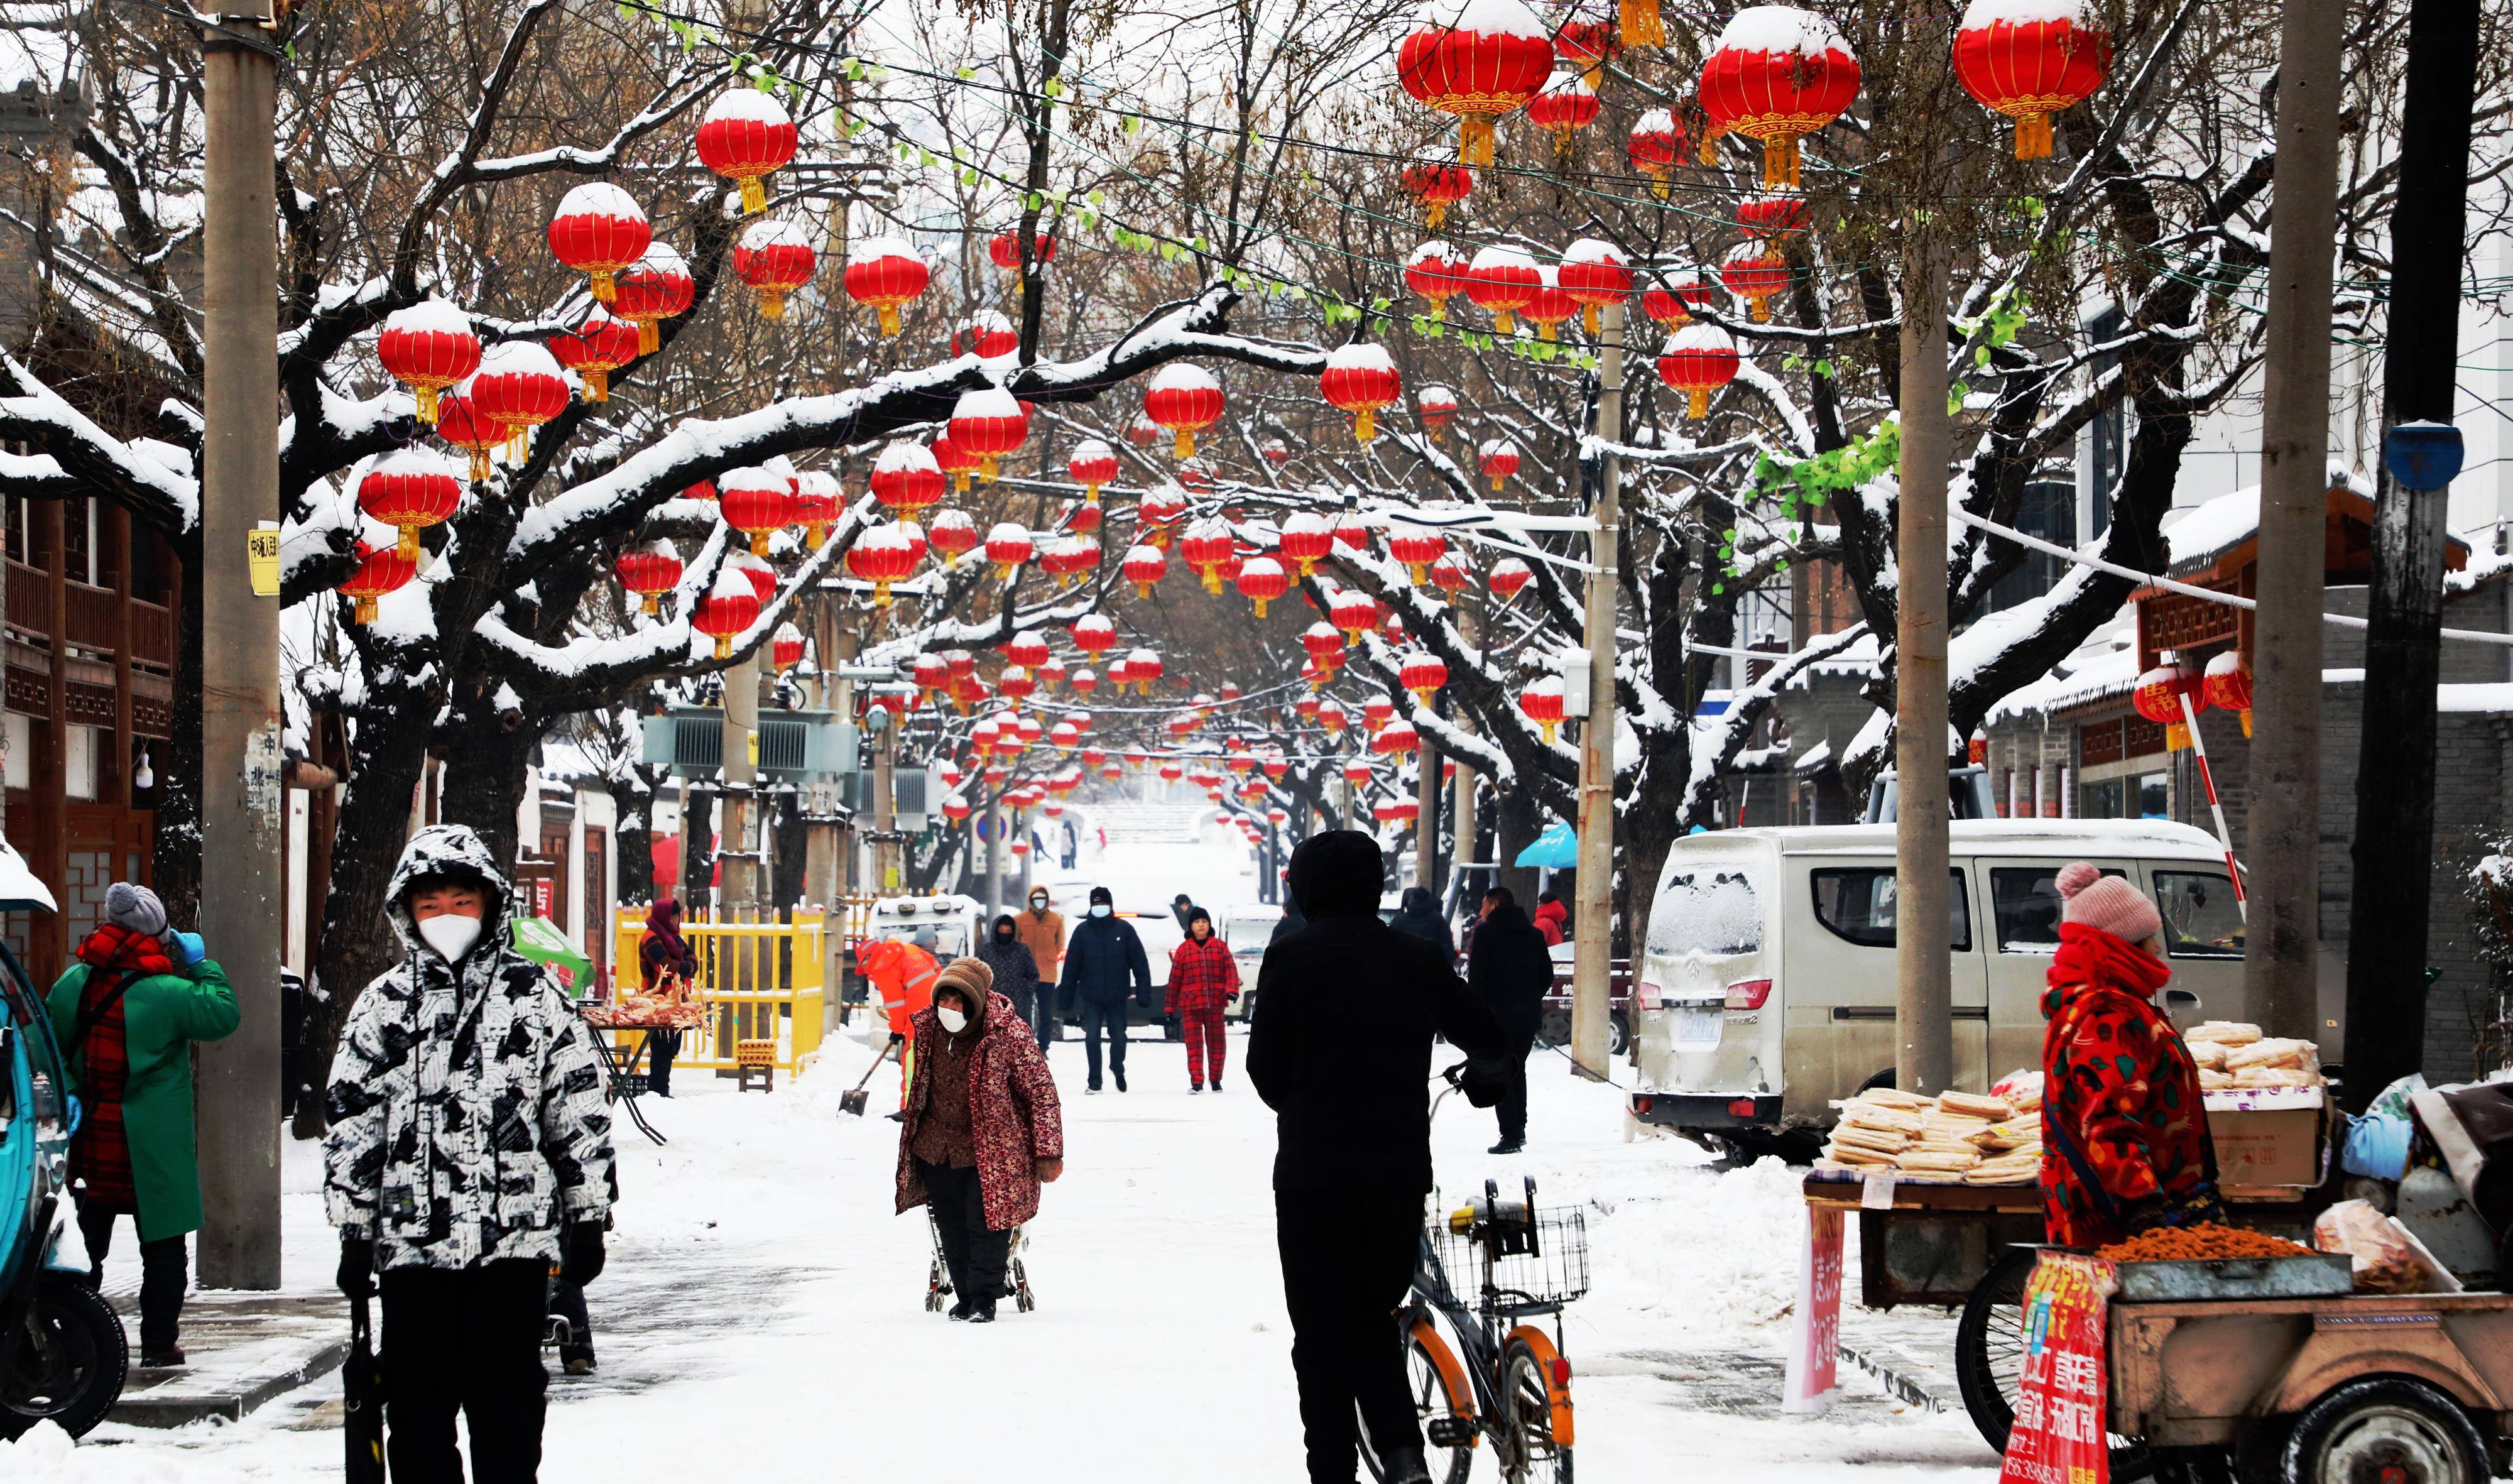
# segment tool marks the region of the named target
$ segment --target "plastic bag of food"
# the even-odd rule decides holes
[[[2223,1063],[2225,1070],[2237,1072],[2254,1066],[2318,1071],[2319,1062],[2316,1044],[2305,1039],[2268,1038],[2247,1045],[2229,1049]]]
[[[2351,1258],[2354,1289],[2358,1292],[2400,1294],[2424,1292],[2437,1274],[2406,1228],[2365,1200],[2350,1200],[2332,1206],[2316,1220],[2313,1230],[2314,1246],[2323,1253],[2344,1253]]]
[[[2014,1112],[2020,1113],[2035,1110],[2041,1105],[2045,1076],[2040,1070],[2019,1068],[1999,1079],[1990,1090],[1990,1097],[2006,1102]]]
[[[2231,1047],[2253,1044],[2262,1039],[2259,1025],[2247,1023],[2235,1023],[2211,1020],[2183,1033],[2186,1042],[2214,1042]]]

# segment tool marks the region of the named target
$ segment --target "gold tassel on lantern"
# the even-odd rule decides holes
[[[1491,166],[1495,161],[1494,125],[1489,115],[1469,114],[1460,117],[1459,149],[1459,163],[1468,166]]]
[[[1719,141],[1726,131],[1714,123],[1707,126],[1701,140],[1698,156],[1699,163],[1705,167],[1716,166],[1719,162]]]
[[[767,197],[763,179],[758,177],[745,177],[740,183],[740,196],[743,216],[751,216],[765,212],[767,205]]]
[[[1797,137],[1784,135],[1772,137],[1765,141],[1765,162],[1764,182],[1766,189],[1796,188],[1799,184],[1800,154]]]
[[[2053,135],[2049,114],[2036,112],[2017,115],[2015,130],[2014,157],[2019,160],[2049,159],[2053,152]]]
[[[1426,216],[1426,225],[1428,229],[1437,230],[1445,219],[1447,203],[1441,200],[1433,200],[1428,205]]]
[[[1663,47],[1666,39],[1657,0],[1621,0],[1618,21],[1619,38],[1623,47]]]
[[[586,399],[590,402],[601,403],[608,401],[608,371],[603,368],[588,368],[583,372]]]
[[[1176,429],[1174,441],[1174,456],[1180,460],[1192,459],[1195,455],[1195,444],[1192,430],[1184,428]]]
[[[492,474],[489,450],[475,447],[468,450],[468,471],[469,481],[476,484],[486,482]]]
[[[440,388],[432,385],[420,385],[415,389],[418,419],[423,424],[431,426],[437,424]]]
[[[1757,298],[1748,301],[1751,320],[1758,323],[1767,322],[1771,319],[1770,301],[1768,298]]]
[[[1591,337],[1600,335],[1600,305],[1589,303],[1582,306],[1582,323],[1584,331]]]
[[[1514,333],[1515,324],[1510,309],[1498,309],[1494,312],[1494,327],[1496,334],[1509,335]]]
[[[398,528],[396,548],[399,556],[406,560],[417,561],[420,554],[419,533],[419,528],[405,525]]]
[[[2167,750],[2171,752],[2189,749],[2191,743],[2190,729],[2186,723],[2179,721],[2167,723],[2166,731]]]
[[[641,355],[650,355],[659,350],[659,339],[658,322],[651,319],[641,319],[636,321],[639,337],[639,350]]]
[[[2253,711],[2247,707],[2239,712],[2240,721],[2244,735],[2247,740],[2253,736]]]
[[[758,291],[760,310],[763,317],[770,320],[780,320],[784,317],[785,303],[785,295],[782,290],[763,288]]]
[[[879,322],[881,333],[887,337],[898,337],[901,332],[901,324],[898,308],[896,304],[883,304],[878,307]]]
[[[1366,443],[1373,440],[1376,434],[1375,414],[1373,409],[1365,406],[1355,413],[1354,429],[1357,440]]]
[[[613,271],[606,268],[597,268],[590,271],[590,290],[595,300],[602,304],[608,306],[616,301],[616,286]]]
[[[1708,396],[1707,390],[1695,387],[1690,391],[1689,414],[1690,418],[1696,420],[1706,417]]]

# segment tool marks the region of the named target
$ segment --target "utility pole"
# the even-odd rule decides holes
[[[986,806],[990,823],[987,841],[987,857],[984,900],[984,920],[989,923],[1002,912],[1002,883],[1004,871],[1005,845],[1010,823],[1008,816],[1002,805],[1003,787],[991,788]]]
[[[1898,570],[1895,647],[1896,1029],[1895,1086],[1906,1091],[1933,1095],[1950,1089],[1953,1073],[1951,982],[1947,656],[1947,472],[1951,448],[1947,371],[1946,253],[1939,228],[1924,221],[1906,221],[1899,358],[1899,457],[1895,560]]]
[[[733,921],[738,911],[756,907],[763,863],[757,852],[756,743],[760,675],[756,653],[723,672],[721,767],[724,782],[718,817],[719,849],[722,882],[718,904],[720,920]]]
[[[2423,1065],[2436,765],[2436,708],[2448,501],[2445,489],[2413,489],[2402,483],[2387,459],[2380,461],[2372,576],[2348,941],[2345,1104],[2360,1113],[2386,1085]],[[2453,422],[2469,150],[2480,30],[2479,0],[2411,0],[2399,176],[2391,227],[2392,273],[2385,341],[2382,422],[2386,434],[2404,422]]]
[[[1610,450],[1601,455],[1591,517],[1594,524],[1585,613],[1590,680],[1590,705],[1581,732],[1575,915],[1572,1035],[1573,1063],[1581,1073],[1601,1081],[1609,1077],[1614,827],[1614,743],[1616,725],[1616,587],[1619,462]],[[1619,301],[1604,305],[1601,316],[1601,372],[1595,437],[1608,446],[1619,440],[1623,379],[1623,304]]]
[[[1440,890],[1443,871],[1439,846],[1442,791],[1441,787],[1442,758],[1436,743],[1427,735],[1422,737],[1417,750],[1416,884],[1436,897]]]
[[[236,18],[208,30],[204,44],[204,315],[203,560],[198,574],[207,642],[203,654],[203,855],[217,867],[202,873],[199,928],[233,982],[242,1021],[235,1034],[198,1048],[199,1165],[206,1219],[198,1243],[200,1283],[206,1288],[274,1290],[280,1286],[280,1037],[282,756],[277,596],[255,593],[246,557],[257,538],[275,545],[278,510],[277,254],[273,166],[275,54],[261,18]]]
[[[875,873],[880,893],[898,891],[900,881],[895,802],[895,765],[899,727],[882,711],[883,724],[874,738],[873,814]]]
[[[2322,615],[2329,448],[2330,326],[2338,146],[2340,58],[2345,9],[2323,0],[2284,0],[2275,124],[2277,187],[2273,194],[2263,369],[2262,477],[2255,576],[2254,734],[2247,853],[2251,888],[2244,987],[2246,1015],[2277,1038],[2317,1035],[2320,709],[2322,694]]]

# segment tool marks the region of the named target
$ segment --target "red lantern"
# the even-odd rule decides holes
[[[1139,448],[1148,449],[1161,441],[1168,433],[1147,417],[1138,412],[1124,431],[1129,442]]]
[[[1493,245],[1478,252],[1470,262],[1466,293],[1471,301],[1494,315],[1496,331],[1506,336],[1513,331],[1512,313],[1532,303],[1543,286],[1543,276],[1533,259],[1523,251],[1507,245]]]
[[[1504,438],[1486,441],[1479,449],[1479,472],[1491,481],[1493,489],[1497,492],[1504,488],[1506,480],[1520,468],[1521,457],[1514,443]]]
[[[1362,758],[1354,758],[1344,764],[1341,772],[1346,782],[1356,789],[1367,786],[1376,777],[1376,771],[1373,764]]]
[[[1806,197],[1794,193],[1783,192],[1746,198],[1738,203],[1736,217],[1738,227],[1750,235],[1775,243],[1806,231],[1812,221]]]
[[[1242,595],[1253,601],[1256,619],[1263,620],[1269,602],[1284,596],[1289,590],[1290,579],[1280,563],[1271,557],[1257,556],[1246,560],[1237,576],[1236,584]]]
[[[1338,630],[1331,623],[1319,622],[1308,626],[1301,635],[1302,646],[1312,661],[1330,672],[1341,662],[1344,642]]]
[[[1096,657],[1112,648],[1116,641],[1116,631],[1112,621],[1101,615],[1092,614],[1075,621],[1068,630],[1075,647],[1088,655]],[[1076,688],[1081,689],[1077,673]]]
[[[379,598],[405,586],[416,575],[415,559],[402,555],[395,544],[374,544],[360,540],[356,548],[358,564],[337,588],[354,599],[353,621],[362,624],[376,622]]]
[[[1706,416],[1709,395],[1734,380],[1742,362],[1729,334],[1715,326],[1697,323],[1687,325],[1671,336],[1657,361],[1657,373],[1666,386],[1689,395],[1688,416],[1696,419]]]
[[[1391,532],[1388,541],[1390,554],[1409,568],[1413,584],[1420,585],[1425,579],[1430,565],[1438,561],[1446,552],[1446,539],[1435,531],[1406,527]]]
[[[1017,664],[1009,664],[999,672],[996,682],[996,692],[1016,708],[1036,691],[1036,682],[1027,669]]]
[[[2094,23],[2090,5],[2065,6],[2075,15],[2053,14],[2063,7],[2005,0],[1974,0],[1965,13],[1954,43],[1953,61],[1958,80],[1978,102],[2015,120],[2014,157],[2020,160],[2050,158],[2052,150],[2051,115],[2077,103],[2100,87],[2111,63],[2111,35]]]
[[[1384,694],[1374,694],[1366,699],[1363,707],[1365,729],[1375,735],[1394,717],[1395,709],[1393,702]]]
[[[1367,551],[1371,546],[1374,537],[1373,527],[1358,511],[1339,516],[1334,528],[1334,538],[1337,544],[1356,551]]]
[[[1620,49],[1621,41],[1616,21],[1576,7],[1553,36],[1555,54],[1564,61],[1576,65],[1591,91],[1601,85],[1605,66]]]
[[[973,354],[981,359],[990,359],[1013,353],[1018,348],[1018,334],[1007,317],[992,309],[980,309],[972,314],[968,320],[954,332],[951,347],[954,354]]]
[[[2220,709],[2238,711],[2245,738],[2252,737],[2253,677],[2237,652],[2229,650],[2214,656],[2204,668],[2203,693],[2207,703]]]
[[[1084,487],[1086,502],[1095,506],[1098,501],[1100,488],[1118,477],[1121,469],[1118,459],[1111,446],[1098,439],[1085,439],[1076,444],[1068,459],[1067,473],[1070,478]]]
[[[1627,140],[1628,157],[1634,168],[1650,178],[1654,194],[1662,199],[1668,195],[1673,172],[1681,162],[1685,147],[1685,131],[1669,109],[1659,108],[1644,112],[1632,130]]]
[[[781,219],[758,221],[745,229],[733,254],[735,270],[757,295],[762,315],[771,320],[782,319],[787,295],[810,282],[817,268],[817,253],[807,233],[798,224]]]
[[[706,110],[696,132],[697,152],[709,171],[739,182],[743,215],[755,215],[767,209],[764,178],[792,160],[798,141],[797,129],[783,107],[771,94],[754,89],[738,89],[717,99]]]
[[[1407,163],[1400,171],[1400,180],[1407,193],[1424,206],[1426,229],[1436,230],[1441,226],[1449,206],[1467,197],[1472,192],[1473,174],[1464,167],[1441,161],[1420,160]]]
[[[440,395],[435,404],[437,435],[447,443],[469,452],[467,475],[474,484],[491,478],[491,454],[510,442],[510,429],[484,415],[459,385]]]
[[[1224,394],[1217,381],[1208,372],[1189,362],[1171,362],[1153,377],[1144,395],[1144,413],[1152,421],[1175,434],[1174,456],[1182,460],[1194,457],[1194,434],[1218,421],[1224,410]]]
[[[1693,310],[1708,305],[1713,296],[1711,288],[1695,274],[1683,280],[1646,290],[1642,297],[1644,312],[1655,323],[1674,329],[1692,322]]]
[[[509,458],[518,463],[529,456],[529,431],[560,416],[571,402],[571,391],[561,367],[547,349],[535,342],[508,341],[489,347],[483,352],[479,369],[462,385],[462,392],[484,420],[507,428]]]
[[[1558,339],[1558,326],[1580,312],[1580,306],[1560,285],[1558,271],[1554,265],[1546,264],[1538,267],[1539,281],[1537,290],[1521,312],[1524,318],[1536,323],[1539,341],[1552,342]]]
[[[1132,546],[1121,560],[1121,571],[1126,580],[1135,584],[1138,598],[1149,598],[1152,587],[1166,576],[1167,558],[1159,547],[1145,543]]]
[[[914,442],[902,440],[889,443],[879,455],[867,481],[871,492],[893,514],[909,515],[938,504],[945,491],[945,477],[930,450]]]
[[[1518,594],[1532,582],[1533,572],[1523,560],[1511,556],[1495,564],[1488,579],[1489,589],[1506,605],[1513,602]]]
[[[1792,7],[1765,5],[1742,9],[1724,28],[1702,69],[1696,92],[1714,133],[1737,132],[1765,142],[1764,185],[1775,188],[1799,185],[1800,164],[1799,139],[1831,123],[1856,99],[1861,71],[1847,43],[1825,19]]]
[[[1280,527],[1278,545],[1282,557],[1297,564],[1300,577],[1305,578],[1313,575],[1317,563],[1329,554],[1334,541],[1332,529],[1320,514],[1302,509],[1286,517]]]
[[[1008,229],[994,234],[988,244],[989,260],[1002,271],[1017,273],[1020,267],[1019,238],[1017,231]],[[1034,263],[1043,268],[1053,261],[1057,247],[1056,238],[1041,230],[1033,235],[1031,256]]]
[[[791,622],[780,623],[771,639],[771,658],[774,668],[781,676],[803,661],[806,648],[805,635]],[[893,711],[894,716],[905,707],[896,696],[875,695],[871,704]]]
[[[1544,676],[1531,683],[1522,690],[1519,699],[1521,712],[1539,727],[1544,742],[1549,745],[1554,742],[1557,728],[1565,717],[1564,683],[1559,676]]]
[[[1140,695],[1147,696],[1163,674],[1163,665],[1158,654],[1147,648],[1137,648],[1127,656],[1125,676],[1128,683],[1136,684]]]
[[[419,555],[419,531],[445,522],[457,511],[464,485],[457,470],[441,456],[419,449],[402,449],[378,460],[359,480],[356,495],[358,506],[369,517],[398,529],[397,555],[415,563]]]
[[[1399,82],[1418,103],[1460,119],[1459,163],[1468,165],[1493,164],[1493,119],[1519,109],[1542,87],[1553,66],[1553,48],[1542,22],[1519,0],[1442,0],[1425,10],[1425,24],[1403,40],[1398,55]]]
[[[948,509],[937,514],[931,523],[930,536],[932,548],[942,554],[944,572],[955,570],[958,558],[976,547],[979,539],[973,520],[964,510]]]
[[[2189,725],[2184,719],[2183,701],[2187,696],[2193,712],[2207,704],[2202,677],[2183,666],[2162,663],[2139,675],[2133,693],[2133,704],[2143,719],[2165,726],[2168,752],[2187,749],[2191,744]]]
[[[1362,637],[1376,628],[1380,621],[1379,607],[1370,595],[1357,589],[1345,588],[1335,592],[1330,603],[1330,622],[1343,634],[1346,648],[1358,646]]]
[[[575,330],[552,337],[548,346],[557,362],[580,375],[588,402],[608,401],[608,374],[637,360],[640,334],[635,324],[595,305]]]
[[[1372,741],[1372,750],[1380,755],[1393,757],[1411,755],[1418,749],[1418,735],[1409,723],[1400,720],[1389,722],[1379,729]]]
[[[1431,703],[1433,694],[1446,684],[1447,669],[1443,661],[1425,652],[1417,651],[1406,656],[1400,668],[1400,683],[1416,698],[1417,702],[1425,706]]]
[[[1331,350],[1320,378],[1321,394],[1330,405],[1352,415],[1356,439],[1366,444],[1375,437],[1376,413],[1402,400],[1402,382],[1395,364],[1383,345],[1356,341]]]
[[[694,629],[714,639],[714,657],[719,660],[729,659],[733,640],[756,622],[762,604],[750,582],[730,568],[720,569],[707,593],[701,599],[691,621]]]
[[[1752,319],[1758,323],[1770,320],[1770,300],[1787,289],[1790,274],[1785,258],[1759,243],[1750,241],[1738,244],[1724,260],[1720,269],[1721,281],[1731,292],[1747,302]]]
[[[911,664],[911,676],[927,703],[938,706],[950,681],[948,663],[937,655],[917,655]],[[946,772],[944,782],[948,784],[956,783],[957,780]]]
[[[816,548],[825,541],[829,527],[839,519],[843,491],[836,475],[825,470],[805,470],[794,477],[791,509],[792,521],[805,529],[807,545]]]
[[[1431,564],[1429,571],[1430,582],[1434,587],[1444,593],[1453,595],[1465,590],[1472,582],[1471,571],[1460,553],[1452,552],[1443,555]]]
[[[970,476],[981,467],[981,461],[976,454],[956,444],[947,432],[935,434],[929,448],[939,469],[951,477],[955,491],[966,494],[970,485]]]
[[[1426,431],[1436,437],[1444,431],[1456,416],[1459,408],[1458,398],[1453,389],[1444,385],[1433,385],[1421,389],[1416,395],[1417,417]]]
[[[1042,546],[1039,557],[1042,570],[1057,580],[1060,590],[1069,586],[1082,576],[1097,567],[1100,551],[1098,543],[1086,538],[1059,536],[1049,540]]]
[[[483,347],[465,313],[444,300],[432,299],[393,312],[387,319],[378,341],[379,357],[387,373],[413,389],[419,422],[431,425],[437,423],[439,392],[470,376],[479,363]]]
[[[855,249],[844,270],[843,285],[851,300],[877,309],[881,335],[895,337],[901,332],[899,308],[920,297],[930,283],[931,269],[911,243],[897,237],[877,237]]]
[[[1432,240],[1419,245],[1408,258],[1403,270],[1405,283],[1413,293],[1432,302],[1432,320],[1445,323],[1448,300],[1469,290],[1470,261],[1446,241]]]
[[[766,468],[746,467],[727,471],[718,477],[719,509],[726,524],[746,535],[753,555],[766,555],[770,534],[793,523],[792,488],[784,477]]]
[[[725,569],[740,574],[750,584],[753,591],[764,606],[774,597],[780,582],[775,569],[764,559],[746,551],[737,549],[724,558]]]
[[[949,421],[949,439],[955,448],[978,460],[980,477],[990,481],[998,476],[998,459],[1017,451],[1027,436],[1027,414],[1017,397],[999,387],[983,387],[963,392],[958,399]]]
[[[654,242],[636,262],[616,274],[611,312],[635,324],[639,333],[639,354],[651,354],[659,348],[658,323],[686,312],[694,304],[696,284],[683,256],[667,243]]]
[[[998,580],[1009,581],[1014,577],[1017,568],[1030,560],[1035,549],[1032,540],[1026,528],[1013,522],[999,522],[986,533],[985,547],[986,559],[996,566]]]
[[[1044,637],[1032,630],[1021,630],[1017,632],[1000,647],[1008,663],[1032,670],[1047,662],[1051,655],[1050,647]]]
[[[578,185],[564,195],[545,232],[551,252],[566,266],[588,275],[593,298],[605,306],[615,301],[615,273],[637,261],[651,245],[652,227],[640,205],[621,187],[604,180]]]
[[[1088,697],[1097,687],[1100,681],[1098,674],[1089,667],[1081,667],[1072,671],[1068,683],[1078,697]]]
[[[1180,556],[1197,575],[1208,592],[1217,594],[1221,591],[1221,578],[1218,568],[1234,551],[1234,540],[1228,524],[1219,519],[1208,517],[1189,526],[1179,543]]]
[[[1525,107],[1530,122],[1555,136],[1558,153],[1569,154],[1575,133],[1594,123],[1601,107],[1592,83],[1576,70],[1556,70]]]
[[[1349,726],[1349,719],[1343,707],[1331,698],[1320,702],[1316,713],[1318,722],[1332,736],[1338,735]],[[1366,769],[1369,765],[1365,762],[1360,765]]]
[[[676,587],[684,572],[684,565],[671,541],[660,539],[622,550],[614,569],[623,588],[640,598],[644,613],[658,613],[660,596]]]
[[[892,602],[891,584],[905,580],[914,569],[916,558],[915,547],[898,522],[875,526],[860,535],[847,552],[849,572],[857,579],[874,584],[873,602],[876,609],[886,609]]]
[[[1612,243],[1593,238],[1581,238],[1569,246],[1557,275],[1561,290],[1581,306],[1583,327],[1592,337],[1601,333],[1600,311],[1603,306],[1622,301],[1632,291],[1633,277],[1627,257]]]

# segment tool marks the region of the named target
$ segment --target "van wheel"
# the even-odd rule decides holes
[[[1612,1012],[1610,1019],[1610,1038],[1608,1051],[1611,1056],[1619,1058],[1627,1054],[1631,1044],[1631,1031],[1628,1017],[1623,1011]]]
[[[2465,1413],[2450,1398],[2423,1383],[2398,1378],[2377,1378],[2349,1383],[2327,1393],[2300,1416],[2284,1449],[2280,1475],[2285,1484],[2350,1484],[2359,1479],[2377,1479],[2404,1484],[2483,1484],[2489,1476],[2489,1460],[2483,1439]]]
[[[1708,1136],[1720,1150],[1734,1165],[1745,1166],[1765,1157],[1776,1157],[1791,1165],[1810,1165],[1818,1156],[1824,1137],[1819,1131],[1798,1129],[1769,1130],[1768,1129],[1715,1131]]]

